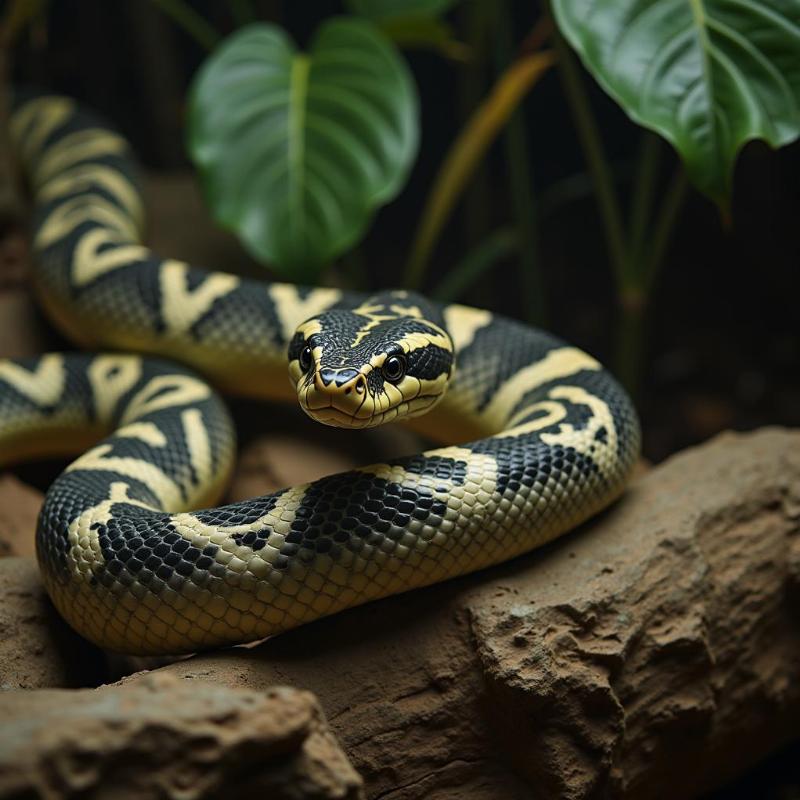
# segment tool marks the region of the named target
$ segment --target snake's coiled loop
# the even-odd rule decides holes
[[[255,282],[158,257],[141,244],[142,202],[126,141],[66,97],[20,98],[12,130],[35,200],[36,288],[54,323],[83,348],[111,351],[96,355],[48,354],[36,359],[0,361],[0,463],[46,452],[84,452],[50,487],[40,519],[37,546],[45,583],[58,609],[77,630],[105,648],[132,653],[178,653],[261,638],[351,606],[479,569],[529,551],[580,523],[620,495],[639,452],[639,427],[628,396],[594,358],[540,331],[476,308],[437,305],[399,292],[369,298],[337,290]],[[434,370],[456,370],[444,398],[420,423],[428,433],[451,443],[442,448],[328,478],[235,505],[191,510],[215,502],[226,481],[233,454],[232,426],[219,399],[197,372],[226,392],[281,399],[295,397],[287,378],[287,351],[296,366],[309,340],[316,359],[325,359],[326,347],[365,348],[362,388],[372,403],[365,407],[343,392],[354,375],[332,374],[315,387],[316,366],[294,374],[313,412],[327,383],[345,388],[331,407],[364,423],[404,403],[413,411],[439,390]],[[390,345],[375,338],[387,318],[412,320],[396,349],[418,382],[401,384],[394,366],[384,369]],[[344,323],[337,345],[326,345],[331,309]],[[178,360],[188,367],[150,358],[147,353]]]

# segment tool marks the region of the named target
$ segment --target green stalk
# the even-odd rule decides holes
[[[492,143],[507,123],[517,106],[553,63],[553,54],[548,50],[521,56],[509,66],[496,82],[488,95],[475,110],[450,147],[438,171],[423,208],[406,267],[403,284],[406,288],[417,289],[421,285],[436,243],[457,202],[461,198],[463,190]]]
[[[184,0],[150,0],[154,5],[201,46],[209,51],[213,50],[221,38],[215,29],[196,11]]]
[[[686,195],[688,184],[684,170],[679,168],[672,180],[659,210],[652,235],[652,243],[648,257],[642,256],[642,267],[625,286],[620,287],[621,316],[617,330],[616,353],[617,376],[636,399],[640,390],[646,333],[646,313],[652,294],[653,287],[667,251],[670,238]]]
[[[668,248],[669,241],[680,211],[683,205],[689,186],[685,171],[679,166],[671,181],[664,198],[654,230],[650,257],[646,263],[647,267],[643,277],[642,285],[644,293],[649,295],[651,291],[661,267]]]
[[[469,288],[497,262],[512,255],[519,247],[517,232],[509,228],[502,228],[490,234],[457,264],[449,270],[444,279],[430,294],[434,299],[448,303],[459,301]]]
[[[508,122],[503,135],[508,177],[519,244],[519,258],[520,276],[524,297],[525,317],[529,322],[541,325],[545,322],[545,297],[539,255],[539,242],[538,215],[531,188],[532,170],[524,119],[522,112],[516,109]],[[513,44],[508,6],[501,3],[502,7],[497,16],[496,33],[496,58],[498,73],[502,72],[511,61]]]
[[[643,358],[645,351],[645,317],[647,302],[645,295],[635,287],[620,292],[620,317],[617,324],[616,335],[615,369],[617,378],[629,392],[635,402],[638,398],[641,385]]]
[[[613,269],[619,286],[623,286],[627,275],[627,260],[628,256],[619,204],[612,176],[599,133],[586,93],[576,60],[560,33],[556,31],[553,38],[566,98],[570,106],[580,141],[593,180],[595,193],[603,223]]]
[[[463,31],[466,44],[472,52],[472,57],[458,69],[457,96],[458,116],[461,127],[466,125],[474,109],[480,104],[488,89],[489,79],[485,67],[487,19],[491,12],[485,0],[473,0],[459,6],[457,10],[460,27]],[[460,223],[463,227],[462,244],[466,251],[475,245],[489,231],[491,224],[491,203],[487,202],[491,187],[485,162],[476,167],[471,183],[464,188]]]
[[[653,133],[645,132],[638,161],[633,193],[629,228],[630,232],[630,248],[626,274],[627,284],[635,281],[637,272],[644,268],[645,261],[643,257],[645,239],[651,215],[656,181],[658,175],[661,150],[660,139]]]

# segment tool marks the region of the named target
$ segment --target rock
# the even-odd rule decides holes
[[[261,437],[244,448],[238,460],[228,495],[231,503],[260,496],[286,487],[311,481],[332,474],[352,469],[358,464],[343,454],[328,447],[317,445],[297,436],[268,435]]]
[[[211,268],[224,266],[227,272],[246,273],[264,280],[266,274],[264,268],[256,264],[246,253],[234,235],[215,224],[210,215],[208,205],[204,202],[196,174],[190,170],[176,170],[172,172],[146,172],[143,176],[143,206],[147,211],[147,243],[154,251],[201,266]]]
[[[35,535],[37,519],[43,498],[42,493],[20,481],[10,473],[0,474],[0,557],[12,555],[35,558]]]
[[[36,561],[26,558],[0,558],[0,689],[28,689],[72,687],[94,685],[103,679],[104,667],[102,653],[72,631],[59,616],[49,600],[41,583]]]
[[[36,309],[36,305],[29,284],[30,262],[27,238],[24,234],[17,231],[6,231],[0,238],[0,358],[35,355],[45,348],[46,339],[45,328],[41,317]]]
[[[163,668],[167,674],[243,687],[288,683],[314,691],[372,798],[419,798],[617,798],[691,797],[722,784],[800,732],[800,628],[797,622],[800,587],[800,432],[769,428],[752,434],[728,434],[674,457],[639,477],[622,501],[591,524],[536,553],[479,574],[351,610],[252,647],[195,657]]]
[[[279,686],[262,691],[237,690],[202,682],[183,682],[165,675],[152,675],[135,683],[75,691],[8,692],[0,695],[0,797],[45,797],[50,799],[80,797],[111,798],[120,800],[156,797],[178,800],[265,798],[276,800],[324,799],[353,800],[363,796],[360,780],[329,730],[319,706],[310,693]]]

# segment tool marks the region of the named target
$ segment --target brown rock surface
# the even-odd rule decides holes
[[[104,666],[102,653],[72,631],[59,616],[49,600],[41,583],[36,561],[26,558],[0,558],[0,690],[72,687],[96,684],[102,677]]]
[[[76,691],[5,692],[0,695],[0,797],[93,798],[165,798],[179,800],[266,798],[273,800],[323,799],[352,800],[363,796],[361,782],[329,730],[318,704],[310,693],[280,686],[263,691],[236,690],[202,682],[183,682],[166,675],[152,675],[136,683]]]
[[[43,499],[42,493],[20,481],[10,473],[0,474],[0,557],[12,555],[35,558],[35,534],[37,518]]]
[[[240,454],[228,493],[229,502],[236,502],[269,493],[290,486],[312,481],[331,474],[352,469],[358,465],[354,460],[327,446],[314,444],[298,436],[270,434],[259,438],[244,448]]]
[[[691,797],[730,778],[800,731],[800,626],[797,621],[800,581],[800,432],[771,429],[744,435],[728,434],[673,458],[639,478],[622,502],[589,526],[542,551],[480,574],[359,608],[278,637],[259,646],[201,656],[165,667],[161,672],[245,687],[290,683],[314,691],[372,797],[395,800],[411,798],[505,798]]]

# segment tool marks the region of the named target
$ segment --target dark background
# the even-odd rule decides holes
[[[645,429],[644,455],[654,462],[727,428],[746,429],[769,424],[800,426],[800,279],[800,144],[775,152],[758,142],[746,146],[736,168],[731,225],[724,224],[715,206],[691,192],[675,228],[648,315],[643,378],[638,403]],[[145,0],[62,0],[49,3],[46,18],[14,48],[13,80],[73,95],[103,113],[130,139],[147,169],[170,172],[191,169],[182,143],[186,88],[206,52]],[[523,108],[539,239],[537,256],[549,329],[607,362],[612,362],[616,299],[604,238],[581,152],[556,71],[551,71],[526,100]],[[360,253],[373,288],[398,284],[423,202],[444,153],[479,98],[489,90],[499,67],[494,31],[474,25],[473,0],[466,0],[448,16],[458,36],[472,46],[474,59],[460,64],[433,52],[407,52],[421,97],[422,137],[419,156],[408,185],[398,199],[379,213]],[[508,163],[502,141],[497,142],[447,227],[435,255],[428,282],[433,285],[484,235],[513,219],[507,174],[520,166]],[[625,207],[642,133],[587,75],[586,82]],[[800,798],[800,779],[795,764],[800,752],[796,745],[718,796]],[[254,0],[259,18],[282,23],[303,46],[321,20],[344,9],[335,0]],[[526,313],[517,264],[511,260],[499,264],[461,300],[521,318]],[[517,47],[540,16],[536,1],[505,3]],[[223,35],[235,29],[226,4],[210,0],[192,3]],[[677,162],[665,143],[660,192],[665,188]]]

